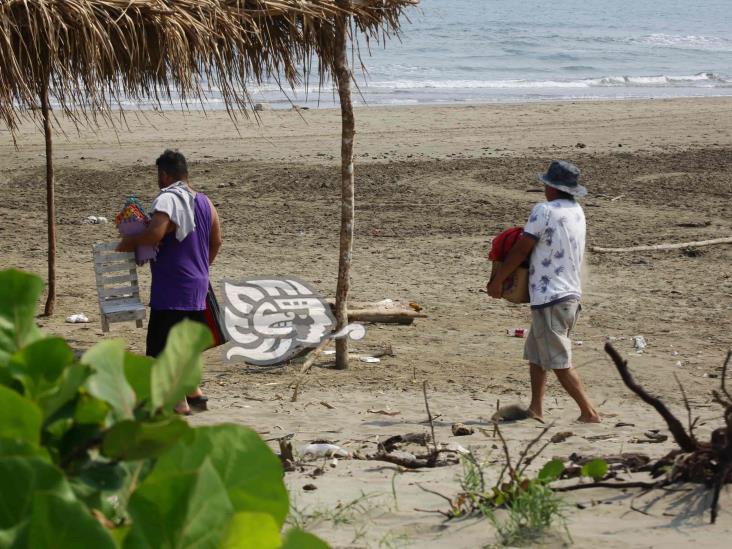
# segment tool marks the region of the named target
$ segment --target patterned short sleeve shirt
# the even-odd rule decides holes
[[[524,228],[524,234],[537,241],[530,259],[529,280],[529,288],[531,307],[537,309],[570,299],[579,299],[581,295],[581,270],[585,246],[586,226],[585,216],[582,208],[578,202],[565,199],[560,199],[549,202],[539,203],[534,207]]]

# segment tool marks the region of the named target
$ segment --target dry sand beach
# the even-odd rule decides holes
[[[497,475],[502,460],[496,439],[479,431],[468,437],[453,437],[449,426],[458,421],[487,428],[497,400],[505,404],[528,401],[528,371],[521,359],[522,339],[506,337],[506,329],[529,326],[529,309],[485,296],[490,238],[506,227],[523,224],[532,205],[540,199],[534,177],[554,157],[578,163],[591,194],[584,202],[588,223],[588,246],[624,246],[700,240],[732,236],[732,98],[637,101],[375,108],[357,109],[356,171],[357,215],[351,298],[358,301],[401,300],[418,302],[429,316],[411,326],[371,325],[365,340],[351,345],[355,355],[371,354],[389,343],[395,354],[374,365],[353,360],[349,371],[333,371],[326,355],[317,362],[291,403],[298,364],[263,373],[225,362],[216,349],[205,354],[204,390],[210,397],[210,411],[192,416],[192,424],[235,422],[251,426],[269,440],[293,432],[295,447],[323,438],[350,450],[372,452],[379,438],[427,429],[421,382],[426,381],[439,442],[457,442],[485,460],[488,477]],[[334,110],[264,111],[259,124],[244,120],[236,131],[224,112],[127,115],[128,129],[75,132],[72,124],[60,122],[67,136],[56,138],[59,292],[56,315],[39,321],[47,331],[65,336],[80,351],[107,337],[123,337],[134,351],[144,351],[144,331],[118,323],[107,336],[101,333],[91,258],[92,243],[116,239],[115,226],[82,224],[88,214],[112,218],[131,192],[147,204],[156,192],[154,159],[165,147],[179,147],[190,160],[192,185],[210,196],[220,210],[225,244],[212,271],[212,280],[270,274],[297,275],[331,297],[335,292],[339,217],[339,112]],[[711,401],[726,350],[732,346],[732,245],[689,250],[614,254],[589,253],[582,319],[575,335],[575,363],[605,421],[599,425],[576,425],[577,410],[553,379],[548,387],[548,420],[557,422],[551,432],[571,432],[567,440],[550,445],[543,458],[642,452],[658,458],[673,448],[673,442],[643,443],[651,428],[668,434],[661,417],[627,391],[602,349],[607,337],[613,337],[639,382],[666,401],[681,418],[687,417],[674,373],[685,386],[705,439],[721,421],[720,408]],[[312,479],[313,466],[287,476],[296,520],[337,547],[478,547],[494,542],[494,532],[485,519],[446,521],[438,514],[414,510],[446,510],[446,502],[421,490],[417,485],[455,496],[460,466],[403,473],[387,463],[344,460]],[[724,490],[718,524],[709,526],[709,495],[702,491],[654,492],[633,500],[638,493],[596,489],[567,494],[568,528],[577,547],[724,547],[732,532],[732,491]],[[46,268],[44,153],[41,132],[28,123],[17,136],[18,151],[7,131],[0,142],[0,268],[15,267],[43,274]],[[542,427],[527,421],[504,425],[503,431],[515,453]],[[630,337],[643,334],[649,345],[642,354],[635,353]],[[65,324],[65,316],[83,311],[91,324]],[[565,543],[558,534],[545,543],[557,547]],[[142,287],[149,289],[149,273],[142,269]]]

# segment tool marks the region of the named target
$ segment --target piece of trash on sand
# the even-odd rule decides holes
[[[91,216],[88,216],[84,219],[83,223],[90,224],[104,224],[108,223],[108,219],[106,218],[107,217],[90,215]]]
[[[469,427],[462,423],[455,423],[451,426],[452,434],[455,436],[466,436],[474,434],[475,430],[473,428]]]
[[[647,347],[647,343],[644,337],[639,335],[632,337],[634,347],[637,352],[640,353]]]
[[[378,414],[382,415],[393,416],[399,415],[402,413],[399,411],[395,411],[380,409],[369,409],[368,408],[367,413]]]
[[[471,452],[458,443],[452,442],[444,443],[440,444],[440,448],[444,451],[459,453],[459,454],[466,455],[470,454]]]
[[[421,312],[423,309],[423,307],[417,303],[415,302],[409,302],[408,304],[410,308],[417,312]]]
[[[529,409],[520,405],[510,405],[499,408],[492,416],[491,420],[495,422],[504,421],[514,421],[534,418],[536,416]]]
[[[507,329],[507,335],[511,337],[524,338],[526,335],[526,329],[522,328],[514,328],[510,329]]]
[[[574,341],[574,344],[578,346],[583,346],[583,341],[579,340],[578,341]]]
[[[318,458],[326,457],[331,458],[335,457],[346,458],[350,457],[351,453],[344,449],[334,444],[318,443],[311,443],[300,448],[299,453],[303,458],[307,457]]]
[[[328,349],[330,350],[325,350],[321,353],[324,355],[335,355],[336,353],[336,351],[332,349]]]
[[[569,431],[565,431],[567,432],[560,432],[553,435],[549,440],[553,443],[561,443],[568,439],[569,438],[575,434]]]
[[[311,483],[310,483],[303,486],[303,490],[308,491],[312,491],[317,490],[317,486]]]
[[[392,299],[387,298],[377,303],[377,305],[386,308],[390,308],[394,307],[395,303]]]
[[[80,314],[73,314],[67,317],[65,320],[68,323],[88,323],[89,321],[88,317],[84,314],[82,313],[78,313]]]
[[[677,361],[675,364],[676,367],[681,368],[684,366],[683,362],[681,361]]]
[[[368,363],[380,363],[381,361],[380,359],[372,356],[362,356],[358,358],[361,362]]]
[[[674,350],[671,354],[671,356],[675,357],[679,355],[679,352]]]

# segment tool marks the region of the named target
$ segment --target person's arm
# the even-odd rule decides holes
[[[504,283],[511,275],[525,260],[529,258],[537,241],[533,236],[528,236],[523,234],[511,249],[504,262],[503,262],[493,278],[487,285],[487,291],[490,296],[494,298],[500,298],[502,295]]]
[[[222,238],[220,222],[217,210],[210,200],[209,201],[212,213],[212,220],[209,247],[209,265],[212,265],[222,245]]]
[[[175,224],[171,222],[170,218],[167,213],[159,212],[155,212],[152,217],[145,231],[136,235],[124,237],[117,246],[116,251],[121,252],[129,252],[134,251],[137,246],[146,245],[157,245],[163,238],[166,234],[175,230]]]

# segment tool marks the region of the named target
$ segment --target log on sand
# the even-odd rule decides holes
[[[408,325],[413,323],[415,319],[422,318],[427,318],[426,314],[417,311],[405,305],[397,303],[391,304],[387,306],[377,303],[364,303],[352,302],[348,304],[348,309],[347,313],[349,322],[365,322]],[[329,301],[331,308],[335,306],[331,299]]]
[[[602,253],[616,253],[640,251],[654,251],[680,249],[692,247],[698,247],[732,243],[732,237],[725,237],[716,239],[678,243],[665,243],[654,245],[647,245],[631,247],[617,248],[608,248],[593,246],[589,249],[593,252]]]

